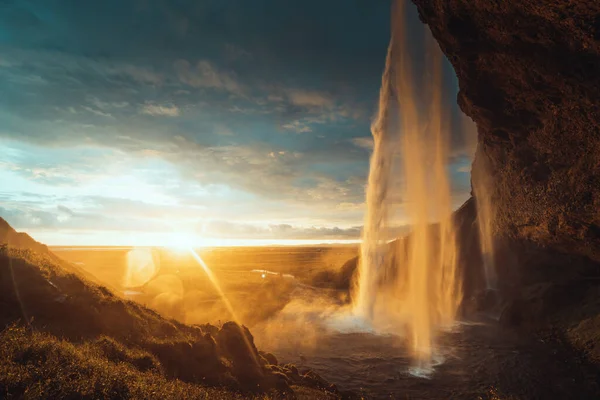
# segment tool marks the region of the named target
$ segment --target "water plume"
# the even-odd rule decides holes
[[[424,82],[417,87],[408,48],[403,0],[397,0],[392,5],[392,35],[388,49],[380,93],[378,112],[371,127],[374,142],[366,198],[367,209],[364,226],[358,284],[354,297],[354,311],[376,327],[405,328],[414,358],[425,371],[432,366],[435,347],[435,336],[440,329],[452,326],[461,297],[460,283],[457,277],[456,239],[451,214],[451,192],[447,168],[449,140],[444,125],[444,113],[442,107],[442,54],[434,40],[428,36],[425,68],[427,72]],[[411,227],[408,237],[390,244],[387,234],[392,223],[393,211],[399,207],[403,209],[406,221]]]

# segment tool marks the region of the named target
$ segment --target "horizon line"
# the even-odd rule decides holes
[[[292,247],[334,245],[359,245],[362,239],[333,239],[329,240],[309,239],[213,239],[211,240],[204,240],[199,243],[188,243],[184,245],[173,245],[161,243],[130,243],[96,244],[74,243],[68,244],[64,243],[58,244],[51,244],[45,243],[49,248],[65,250],[71,248],[79,250],[86,249],[130,248],[140,247],[147,248],[163,248],[167,249],[174,248],[215,248],[238,247]]]

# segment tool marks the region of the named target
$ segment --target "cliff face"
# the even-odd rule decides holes
[[[595,0],[414,0],[422,20],[427,24],[456,71],[460,88],[458,102],[463,111],[478,124],[478,146],[473,167],[473,185],[481,178],[481,165],[488,164],[491,177],[491,197],[497,213],[494,228],[497,235],[513,240],[529,242],[564,253],[574,254],[600,261],[600,2]]]

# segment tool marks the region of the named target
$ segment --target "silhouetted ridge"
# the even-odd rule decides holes
[[[7,245],[15,249],[28,250],[44,255],[60,266],[68,271],[76,274],[83,278],[99,284],[100,283],[96,277],[79,267],[62,259],[57,256],[49,249],[47,245],[38,242],[26,233],[22,232],[17,232],[7,221],[0,217],[0,245]]]
[[[286,393],[293,399],[295,385],[304,386],[303,392],[310,391],[310,386],[320,389],[322,380],[299,374],[292,367],[271,365],[276,358],[259,354],[249,330],[230,321],[219,328],[211,325],[191,326],[163,318],[157,313],[134,302],[121,299],[104,287],[88,281],[64,266],[60,259],[27,235],[17,233],[2,219],[1,223],[3,244],[0,248],[0,329],[7,329],[3,335],[24,348],[7,347],[3,344],[0,356],[9,369],[34,362],[50,366],[58,362],[52,357],[64,357],[85,367],[82,357],[91,352],[101,363],[125,363],[128,375],[140,373],[158,375],[156,379],[176,379],[194,384],[206,386],[223,387],[233,391]],[[28,334],[19,326],[27,328],[32,340],[57,348],[42,356],[46,361],[35,361],[37,356],[15,356],[22,351],[47,351],[25,349],[23,336]],[[11,393],[16,383],[3,375],[6,370],[0,369],[0,393]],[[112,373],[91,368],[87,370],[91,374]],[[327,392],[335,398],[336,388],[327,386]],[[52,391],[38,398],[53,397]],[[35,379],[21,384],[36,385]],[[115,364],[107,364],[104,368],[117,368]],[[132,388],[122,387],[123,393],[128,393]],[[136,375],[134,381],[148,378]],[[216,398],[235,398],[231,395]]]

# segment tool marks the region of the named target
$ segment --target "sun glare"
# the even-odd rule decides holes
[[[165,236],[164,242],[164,246],[170,250],[177,253],[182,253],[187,252],[191,249],[197,247],[201,247],[201,241],[196,235],[183,233],[171,233]]]
[[[175,253],[188,253],[190,249],[214,247],[263,246],[292,245],[312,245],[335,244],[357,244],[358,240],[302,240],[286,239],[282,240],[270,239],[252,239],[230,238],[202,237],[193,233],[171,232],[155,238],[147,245],[163,247]]]

